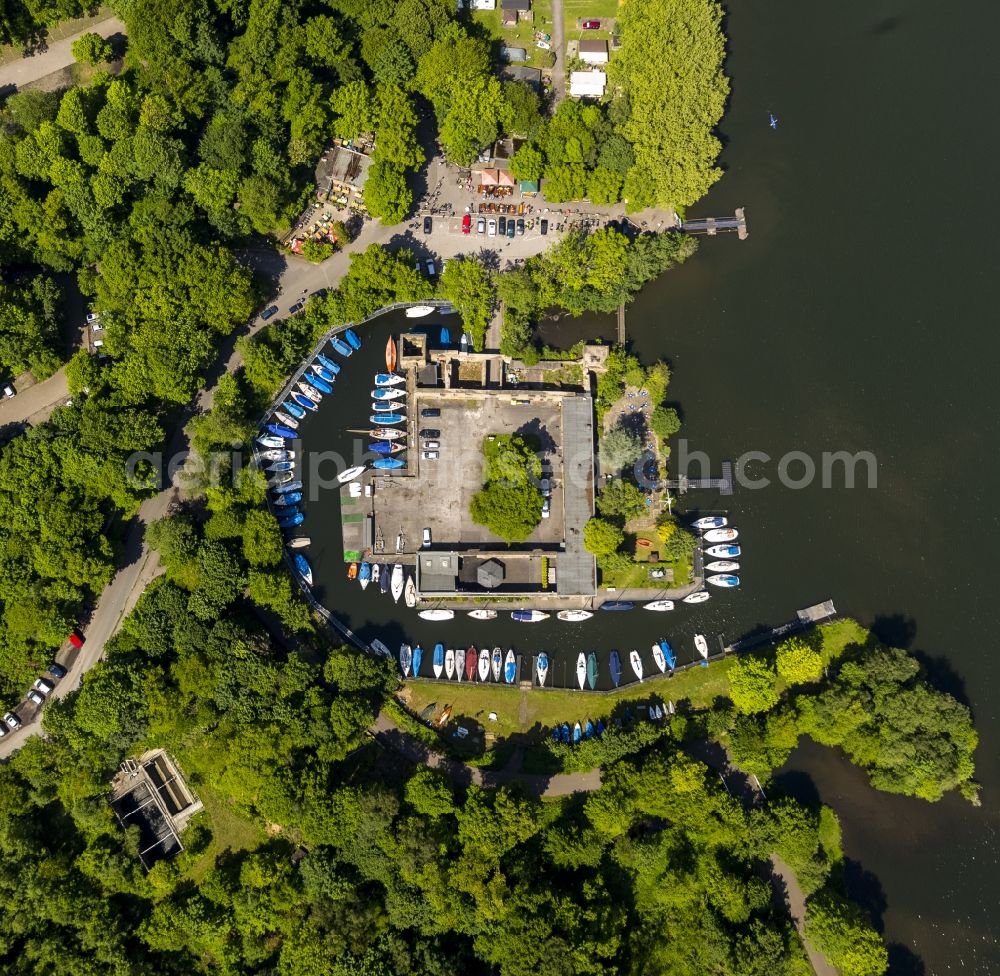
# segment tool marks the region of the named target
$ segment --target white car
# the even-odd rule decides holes
[[[5,397],[10,398],[14,397],[17,394],[12,385],[8,384],[3,387],[3,393]]]
[[[86,315],[86,320],[87,324],[92,324],[99,322],[100,318],[100,314],[95,312],[91,312]]]
[[[430,451],[439,449],[440,445],[440,442],[435,440],[427,440],[423,442],[423,448]]]
[[[436,451],[426,450],[421,452],[421,458],[424,460],[437,460],[439,457],[439,453]]]
[[[423,529],[423,546],[428,547],[432,544],[432,537],[431,530],[428,526]]]
[[[50,682],[42,678],[34,680],[33,689],[45,695],[50,694],[54,687]]]
[[[550,498],[543,498],[542,514],[542,518],[550,518]]]
[[[479,217],[477,223],[477,233],[482,234],[486,233],[486,219],[482,217]]]
[[[488,224],[488,237],[496,237],[496,219],[489,219]]]
[[[20,728],[22,723],[21,722],[17,715],[9,711],[3,715],[3,723],[11,730],[15,730]]]
[[[28,700],[39,706],[43,705],[45,700],[44,696],[37,691],[31,689],[27,696]]]

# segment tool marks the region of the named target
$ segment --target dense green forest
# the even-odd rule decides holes
[[[0,44],[16,44],[30,47],[41,39],[47,29],[66,19],[81,16],[94,6],[89,0],[5,0],[0,6]]]

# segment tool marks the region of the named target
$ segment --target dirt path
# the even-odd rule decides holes
[[[111,17],[89,25],[72,35],[52,43],[45,51],[4,64],[0,68],[0,91],[10,87],[19,88],[63,69],[73,64],[75,60],[71,52],[72,44],[85,33],[95,33],[104,38],[126,33],[125,23],[115,17]]]
[[[796,927],[816,976],[839,976],[838,970],[830,964],[822,954],[812,948],[805,936],[805,897],[791,868],[778,855],[773,855],[771,861],[775,874],[784,884],[784,899]]]
[[[46,380],[21,389],[14,383],[17,394],[14,398],[0,398],[0,427],[15,424],[38,424],[45,420],[55,408],[65,401],[68,396],[68,387],[64,367]]]

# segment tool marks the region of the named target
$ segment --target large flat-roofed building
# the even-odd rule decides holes
[[[371,490],[356,502],[373,516],[376,545],[370,559],[415,563],[418,595],[425,600],[453,597],[475,599],[490,594],[531,597],[592,597],[596,591],[595,559],[583,547],[583,528],[594,511],[594,441],[593,400],[581,389],[525,389],[508,377],[508,363],[499,355],[429,350],[419,335],[400,337],[400,368],[406,372],[409,425],[407,466],[391,474],[372,472],[364,477]],[[525,542],[509,545],[472,520],[469,505],[483,483],[483,446],[485,437],[518,433],[536,445],[550,489],[548,512]],[[433,428],[436,458],[425,458],[420,429]],[[424,410],[436,411],[430,418],[421,415]]]
[[[570,88],[569,92],[572,97],[587,98],[602,98],[606,89],[607,77],[605,72],[598,70],[573,72],[570,73]]]

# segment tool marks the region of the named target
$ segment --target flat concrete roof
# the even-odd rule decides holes
[[[574,490],[564,492],[565,551],[558,560],[557,591],[560,596],[596,593],[596,573],[594,557],[583,547],[584,527],[594,512],[593,409],[591,397],[572,397],[564,400],[562,407],[564,436],[564,470],[565,484],[572,485]]]

